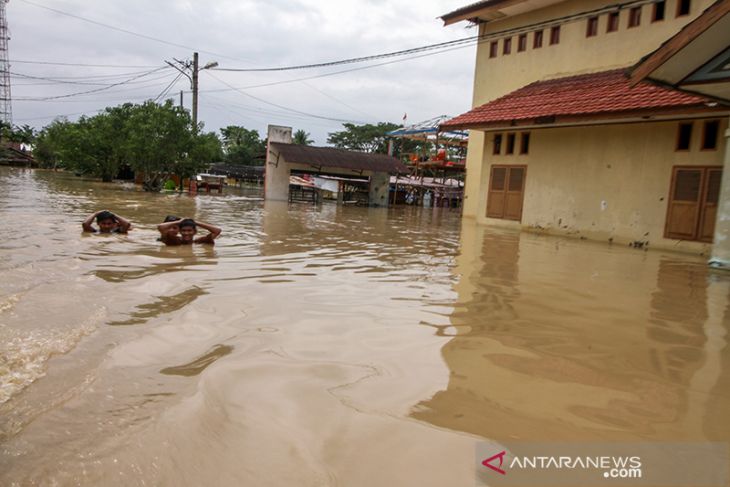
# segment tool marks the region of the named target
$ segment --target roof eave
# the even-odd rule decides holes
[[[668,107],[664,109],[637,110],[618,112],[609,112],[573,115],[557,115],[548,117],[508,120],[442,125],[442,130],[481,130],[485,131],[539,129],[573,126],[604,125],[612,124],[665,121],[670,120],[701,117],[709,115],[713,116],[730,115],[730,107],[720,105],[714,106],[702,104],[678,107]]]

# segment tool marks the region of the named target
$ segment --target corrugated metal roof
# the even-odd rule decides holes
[[[316,147],[293,144],[278,143],[272,142],[271,146],[279,152],[287,162],[292,163],[305,164],[319,168],[325,167],[355,170],[394,173],[408,173],[407,167],[394,157],[382,154],[367,153],[327,147]]]

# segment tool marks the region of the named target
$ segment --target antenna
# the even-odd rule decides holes
[[[8,26],[6,14],[6,5],[10,0],[0,0],[0,121],[12,126],[11,88],[10,83],[8,42],[9,38]]]

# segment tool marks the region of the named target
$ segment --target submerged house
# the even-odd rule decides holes
[[[292,176],[314,176],[334,178],[342,187],[347,183],[362,186],[365,203],[370,206],[388,206],[388,199],[391,174],[404,174],[408,172],[406,166],[393,157],[387,155],[352,151],[328,147],[316,147],[293,144],[291,127],[269,126],[264,185],[264,195],[267,200],[290,201],[290,185]]]
[[[442,124],[443,130],[470,129],[464,215],[485,223],[602,240],[710,254],[718,219],[730,101],[709,92],[676,89],[672,84],[646,76],[632,76],[650,56],[682,33],[723,6],[727,0],[484,0],[442,16],[446,25],[466,21],[477,24],[481,38],[477,52],[472,110]],[[708,57],[713,58],[730,48],[726,41],[729,28],[709,39]]]

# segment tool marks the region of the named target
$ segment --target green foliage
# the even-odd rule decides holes
[[[164,184],[164,189],[167,191],[174,191],[176,188],[176,184],[174,180],[170,179],[168,179]]]
[[[266,147],[265,141],[261,139],[257,130],[250,130],[240,126],[228,126],[221,129],[223,143],[224,159],[226,163],[252,166],[263,165],[263,161],[255,158],[265,155]]]
[[[400,128],[400,125],[386,122],[381,122],[376,125],[371,124],[357,125],[349,123],[344,123],[345,130],[337,132],[330,133],[327,141],[336,147],[350,150],[379,153],[387,153],[387,133]]]
[[[151,101],[139,105],[130,103],[108,108],[103,112],[92,117],[84,117],[74,123],[59,119],[43,129],[37,138],[35,155],[44,167],[61,167],[73,170],[77,173],[93,175],[110,182],[123,164],[144,175],[144,188],[150,190],[158,190],[169,175],[175,174],[181,177],[190,177],[222,156],[220,141],[215,133],[198,133],[193,128],[189,112],[168,101],[163,104],[157,104]]]
[[[293,143],[295,144],[308,146],[312,144],[315,140],[310,139],[310,134],[300,128],[299,130],[295,131],[293,135]]]

